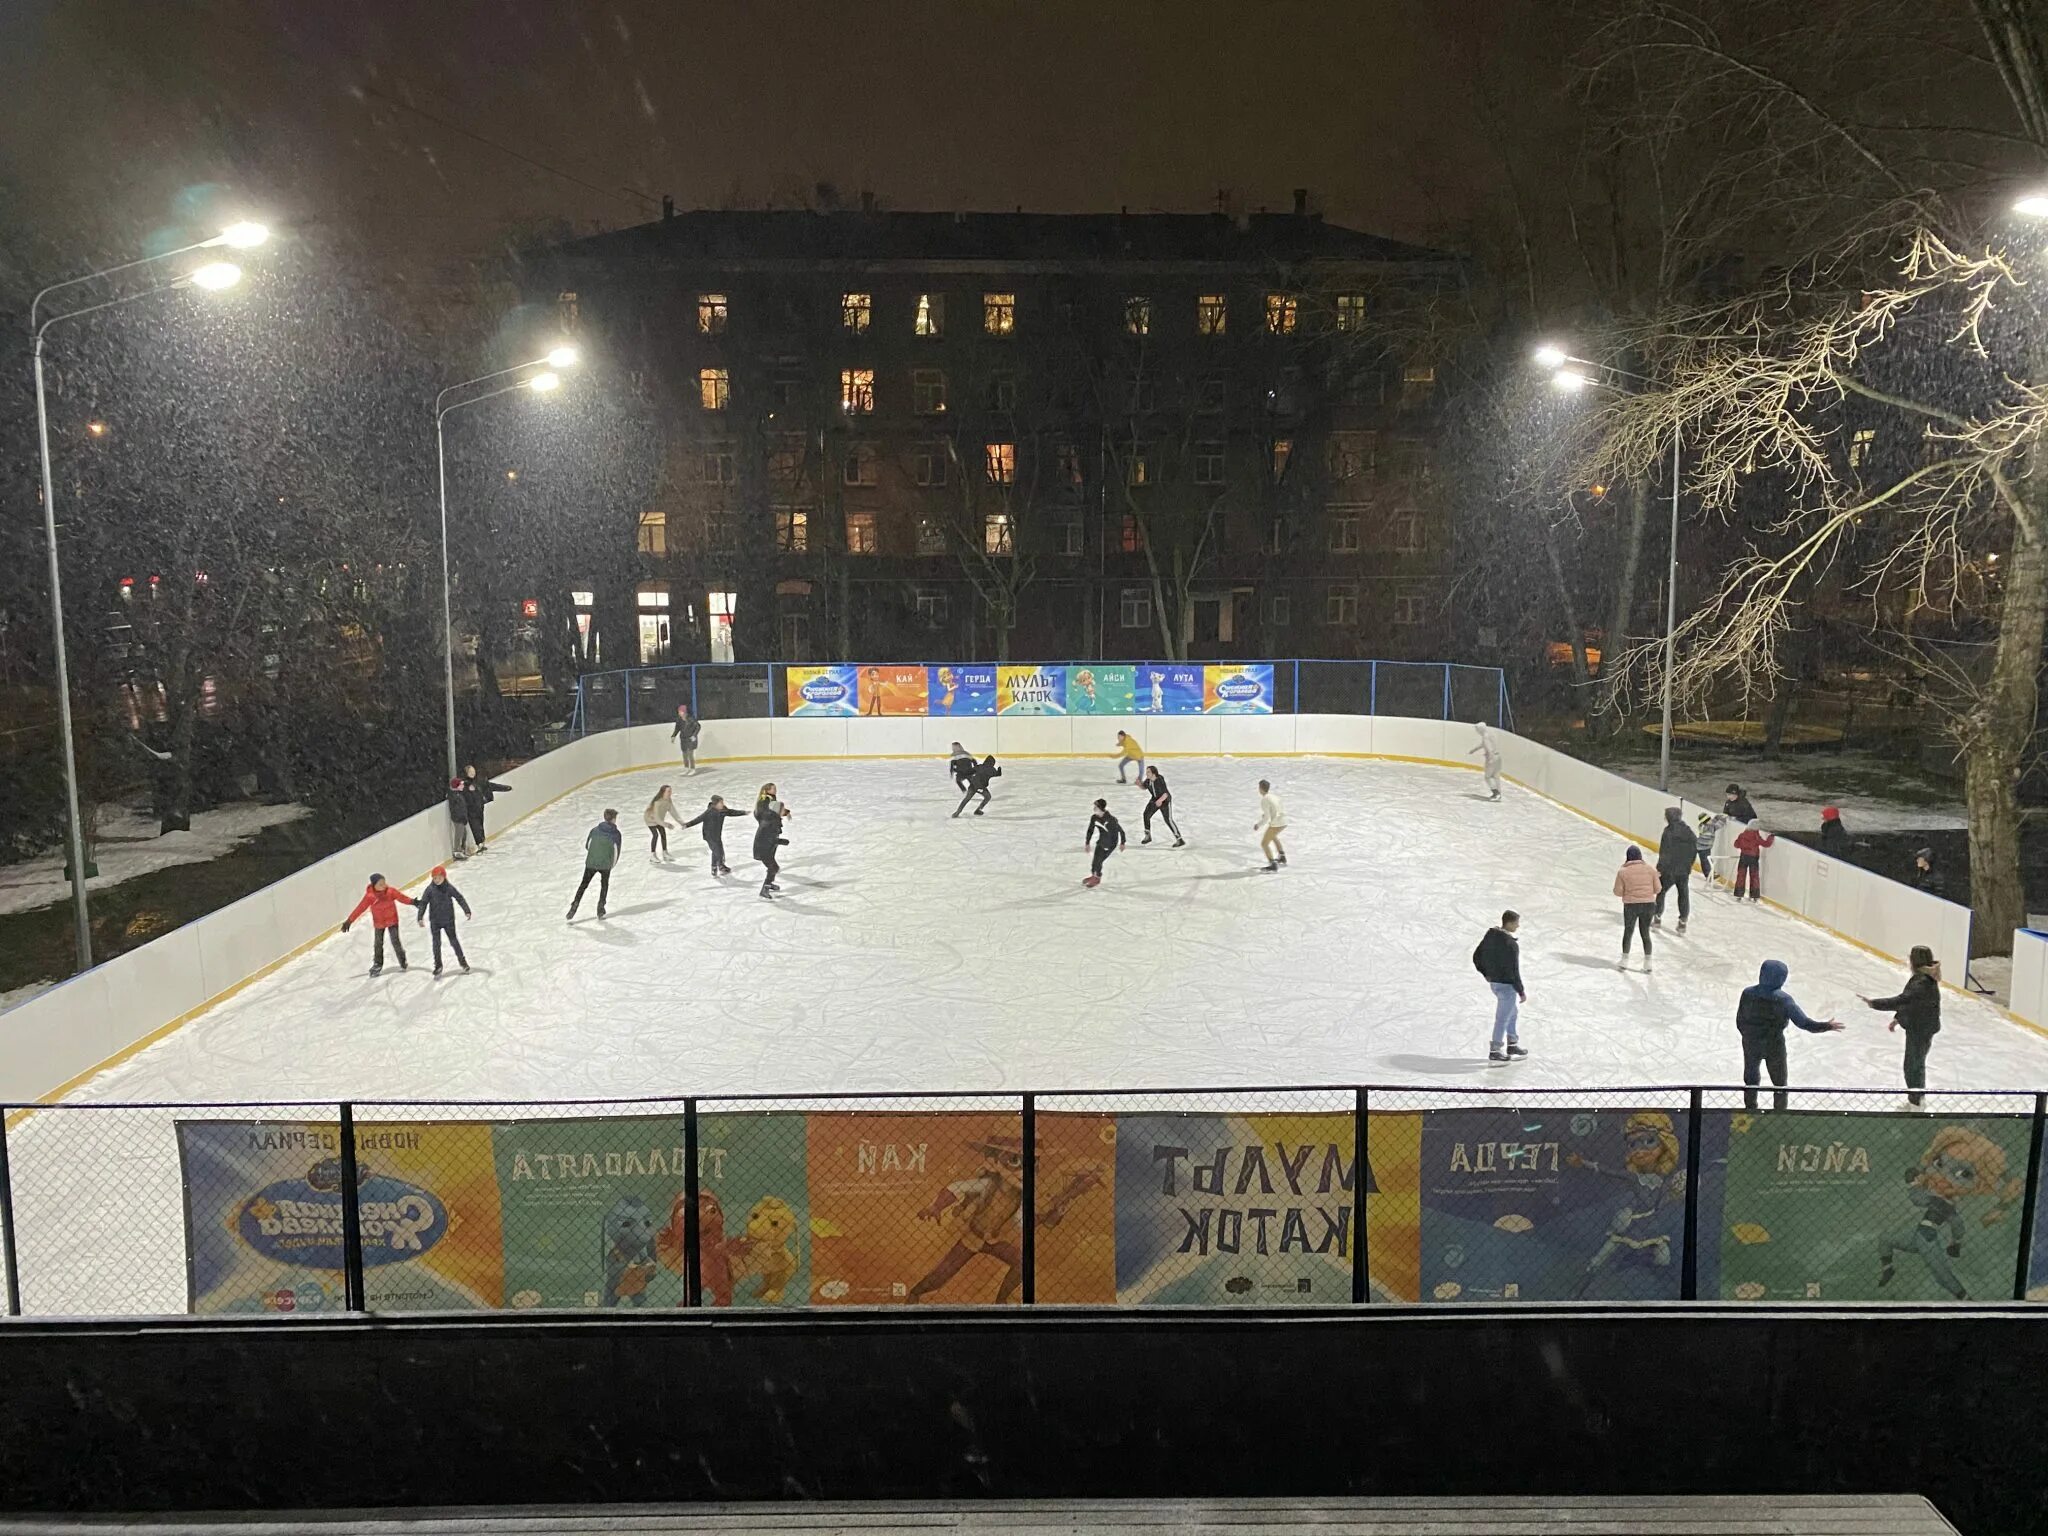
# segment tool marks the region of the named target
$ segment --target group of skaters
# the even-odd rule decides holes
[[[1662,927],[1669,897],[1676,892],[1676,933],[1685,935],[1691,915],[1690,877],[1695,867],[1711,881],[1713,851],[1725,826],[1737,823],[1734,898],[1760,902],[1759,857],[1776,839],[1758,824],[1756,812],[1740,785],[1728,785],[1721,814],[1700,816],[1697,829],[1687,826],[1682,808],[1668,807],[1653,864],[1631,843],[1612,887],[1622,904],[1621,970],[1628,971],[1632,940],[1641,938],[1642,972],[1652,972],[1652,929]],[[1790,967],[1775,959],[1762,962],[1757,982],[1742,991],[1734,1020],[1742,1044],[1745,1105],[1756,1110],[1762,1076],[1769,1075],[1776,1109],[1788,1106],[1787,1027],[1822,1035],[1847,1028],[1839,1019],[1816,1020],[1805,1013],[1786,989]],[[1861,999],[1869,1008],[1893,1014],[1888,1029],[1904,1034],[1903,1074],[1908,1110],[1923,1109],[1927,1057],[1940,1026],[1940,964],[1928,946],[1913,946],[1909,956],[1910,975],[1895,996]],[[1519,964],[1519,913],[1510,909],[1482,936],[1472,962],[1494,995],[1495,1008],[1488,1060],[1508,1064],[1529,1055],[1519,1040],[1519,1011],[1527,996]],[[1837,807],[1823,809],[1823,849],[1831,826],[1843,847],[1848,839]],[[1922,849],[1915,864],[1931,875],[1931,854]]]
[[[649,835],[649,861],[656,863],[674,862],[667,839],[670,824],[682,830],[697,828],[708,852],[710,874],[715,878],[732,875],[724,844],[725,822],[750,813],[728,804],[723,795],[712,794],[703,809],[685,821],[674,801],[672,785],[661,784],[642,814]],[[572,923],[593,880],[598,886],[596,917],[606,917],[611,873],[624,850],[618,810],[608,807],[584,839],[584,871],[566,916]],[[783,832],[792,810],[780,799],[775,783],[761,785],[751,812],[756,825],[752,851],[754,860],[764,867],[760,897],[771,900],[781,892],[778,850],[789,843]]]

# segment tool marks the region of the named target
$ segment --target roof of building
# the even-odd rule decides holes
[[[1212,263],[1328,261],[1341,262],[1440,263],[1458,259],[1446,253],[1327,223],[1317,214],[1253,214],[1239,219],[1220,213],[1078,214],[892,211],[691,210],[645,224],[563,243],[549,254],[581,260],[647,259],[694,262],[1097,262]]]

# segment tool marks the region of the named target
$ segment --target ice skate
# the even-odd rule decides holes
[[[437,962],[432,969],[432,973],[435,977],[439,977],[443,972],[443,966]]]
[[[1153,840],[1149,834],[1141,836],[1141,844],[1150,844]]]
[[[1675,931],[1678,936],[1683,936],[1687,933],[1688,921],[1685,919],[1680,919],[1677,924]]]
[[[766,900],[774,900],[774,893],[771,889],[764,887],[759,893],[760,898]]]
[[[596,917],[601,920],[606,917],[606,909],[602,904],[597,908]]]
[[[1642,972],[1646,975],[1652,974],[1652,961],[1646,956],[1642,966]]]
[[[1288,863],[1287,856],[1283,853],[1278,856],[1278,864],[1285,867]]]
[[[373,977],[381,974],[384,968],[382,962],[377,962],[370,968],[369,973]]]
[[[1270,861],[1262,867],[1263,871],[1270,872],[1276,872],[1280,867],[1278,863]]]
[[[1629,969],[1628,962],[1628,956],[1625,952],[1617,964],[1617,970],[1625,973]]]
[[[1530,1054],[1515,1041],[1509,1041],[1505,1050],[1509,1059],[1520,1059],[1525,1058]]]
[[[1660,915],[1652,917],[1652,926],[1655,928],[1663,928],[1663,921]]]
[[[978,817],[983,815],[985,808],[978,807],[973,813],[974,816]]]
[[[1091,874],[1083,879],[1082,884],[1088,888],[1094,888],[1099,886],[1101,882],[1101,877],[1096,875]]]
[[[1496,1048],[1489,1051],[1488,1061],[1494,1063],[1506,1063],[1509,1059],[1504,1050]]]
[[[465,959],[458,961],[459,966],[462,971],[466,973],[471,969]]]
[[[566,913],[565,921],[573,923],[576,916],[577,908],[573,905]]]
[[[1185,846],[1185,839],[1176,838],[1172,846],[1176,848],[1180,848]]]

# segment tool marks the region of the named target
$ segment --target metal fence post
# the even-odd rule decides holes
[[[1292,663],[1293,686],[1292,691],[1292,712],[1298,716],[1301,712],[1300,688],[1301,666],[1300,660],[1296,658]]]
[[[2021,1213],[2014,1299],[2021,1302],[2027,1300],[2035,1225],[2036,1202],[2042,1165],[2044,1133],[2044,1122],[2048,1122],[2048,1093],[2037,1093],[2035,1097],[2027,1175]]]
[[[1371,660],[1369,664],[1369,686],[1368,715],[1376,715],[1377,673],[1378,660]]]
[[[632,724],[632,669],[628,668],[622,672],[623,724],[629,728]]]
[[[1367,1195],[1370,1182],[1368,1120],[1368,1092],[1363,1086],[1354,1089],[1354,1194],[1352,1252],[1352,1300],[1355,1305],[1370,1301],[1366,1227]]]
[[[1697,1300],[1698,1263],[1697,1256],[1700,1169],[1703,1136],[1703,1090],[1695,1086],[1690,1092],[1686,1160],[1687,1174],[1683,1234],[1683,1256],[1681,1270],[1681,1300]]]
[[[20,1300],[15,1221],[12,1199],[12,1184],[7,1139],[5,1106],[0,1106],[0,1261],[4,1261],[4,1274],[6,1315],[20,1316]]]
[[[1448,721],[1452,715],[1452,674],[1451,665],[1447,661],[1443,666],[1443,720]]]
[[[764,674],[767,688],[766,715],[772,718],[777,714],[774,669],[774,663],[764,663]]]
[[[701,718],[699,710],[698,697],[698,668],[696,664],[690,664],[690,711],[693,719]]]
[[[700,1307],[702,1290],[700,1200],[698,1100],[687,1097],[684,1102],[684,1138],[685,1152],[683,1224],[684,1234],[684,1307]]]
[[[1022,1272],[1021,1301],[1026,1306],[1035,1305],[1036,1229],[1036,1094],[1027,1093],[1022,1096],[1021,1121],[1022,1141],[1021,1196],[1023,1221],[1022,1228],[1021,1268]]]
[[[339,1119],[344,1308],[352,1313],[366,1311],[359,1191],[359,1176],[352,1103],[344,1102],[338,1106]]]

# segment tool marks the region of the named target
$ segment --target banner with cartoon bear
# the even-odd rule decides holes
[[[2017,1272],[2023,1199],[2031,1141],[2030,1117],[1847,1114],[1789,1111],[1711,1116],[1703,1139],[1700,1294],[1734,1301],[1944,1301],[2011,1298]]]
[[[1687,1118],[1683,1110],[1540,1108],[1518,1110],[1468,1109],[1429,1111],[1423,1117],[1420,1150],[1420,1296],[1435,1301],[1677,1300],[1681,1298],[1685,1208]]]

